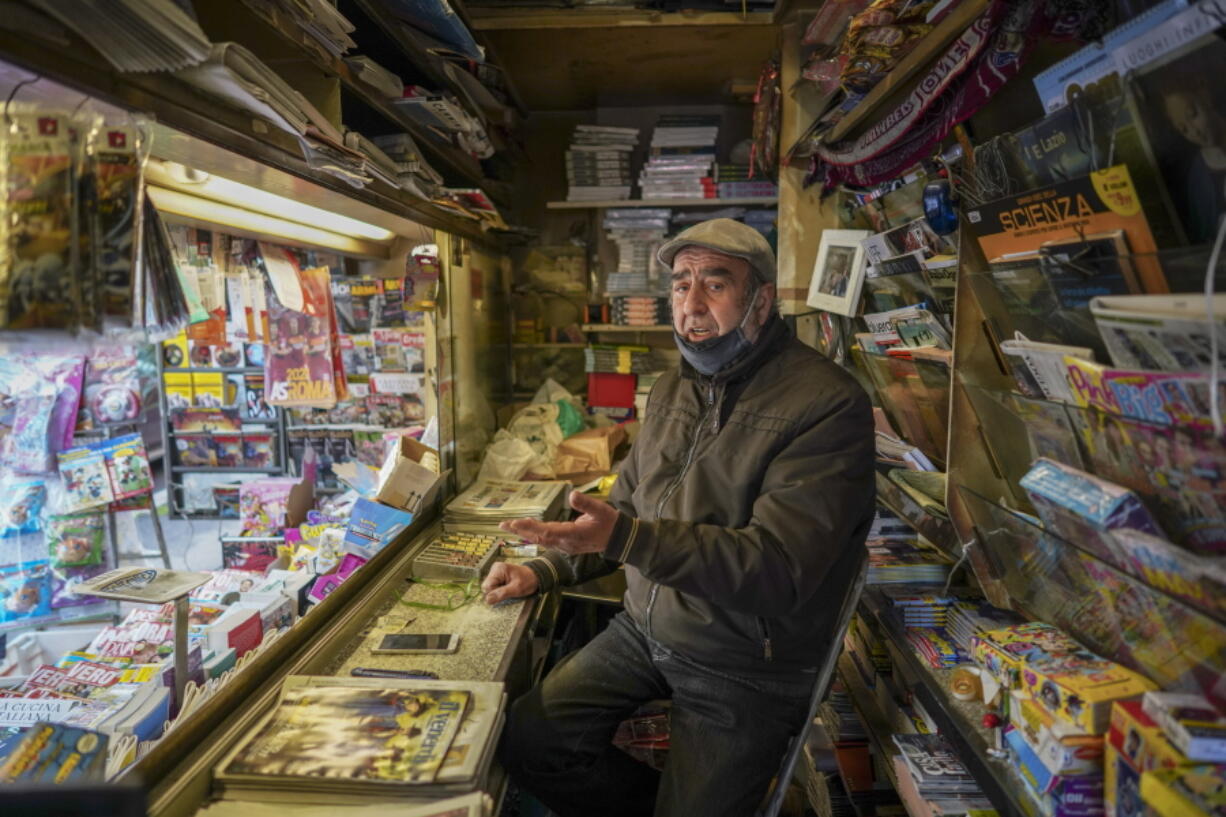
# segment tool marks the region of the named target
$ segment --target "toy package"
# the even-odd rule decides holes
[[[75,195],[82,150],[81,142],[74,138],[74,121],[68,116],[48,111],[31,112],[16,104],[11,115],[6,105],[6,126],[0,135],[8,154],[4,167],[7,217],[19,216],[15,228],[7,231],[0,255],[0,329],[56,329],[77,330],[80,326],[82,293],[80,283],[78,234],[74,229],[76,218]]]
[[[345,551],[369,560],[389,544],[412,522],[413,514],[408,512],[366,499],[359,499],[354,506],[352,514],[344,539]]]
[[[1226,813],[1226,765],[1190,765],[1181,767],[1160,769],[1144,772],[1141,781],[1141,794],[1144,801],[1158,817],[1223,817]]]
[[[1142,704],[1145,713],[1158,724],[1169,741],[1192,762],[1226,763],[1226,716],[1203,695],[1194,693],[1168,692],[1146,692]]]
[[[1007,729],[1004,735],[1015,768],[1026,785],[1026,790],[1044,817],[1101,817],[1103,813],[1103,778],[1101,771],[1085,775],[1054,775],[1046,768],[1023,738],[1018,729]]]
[[[1026,695],[1013,694],[1010,702],[1009,721],[1051,775],[1074,776],[1103,773],[1103,737],[1096,735],[1076,734],[1065,722],[1059,721]]]
[[[295,478],[272,478],[245,483],[240,486],[241,536],[280,536],[285,527],[288,500],[292,489],[297,482]]]
[[[242,455],[241,464],[246,467],[253,468],[268,468],[274,465],[273,438],[270,433],[243,433],[242,438]]]
[[[43,479],[6,474],[0,481],[0,539],[22,534],[35,532],[42,529],[42,516],[46,501],[46,487]]]
[[[104,561],[98,564],[79,567],[56,568],[52,570],[51,585],[51,608],[56,609],[93,604],[101,600],[96,597],[77,593],[77,589],[81,584],[104,573],[109,569],[109,565]]]
[[[1081,545],[1109,563],[1115,564],[1121,561],[1115,553],[1108,531],[1124,528],[1134,529],[1162,538],[1166,536],[1140,499],[1130,490],[1085,472],[1041,457],[1020,481],[1045,525],[1067,541]]]
[[[1084,734],[1101,735],[1108,729],[1111,705],[1115,700],[1132,698],[1156,687],[1143,676],[1087,650],[1058,628],[1037,621],[981,633],[972,640],[973,659],[1000,681],[1005,688],[1028,696],[1051,715]]]
[[[1146,817],[1146,809],[1141,799],[1140,788],[1141,774],[1153,769],[1177,766],[1189,761],[1168,741],[1156,723],[1144,712],[1140,700],[1116,701],[1112,708],[1111,723],[1106,742],[1104,768],[1104,804],[1107,817]]]
[[[77,567],[100,564],[103,560],[103,546],[105,534],[105,517],[101,512],[50,516],[47,521],[46,542],[52,568]]]
[[[91,430],[110,424],[131,422],[140,418],[146,407],[137,351],[130,347],[109,347],[93,351],[86,360],[83,391],[77,423],[77,430]]]
[[[0,623],[9,623],[48,616],[51,612],[51,572],[48,560],[35,560],[0,568]]]

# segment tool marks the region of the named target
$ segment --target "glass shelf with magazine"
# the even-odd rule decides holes
[[[885,410],[892,424],[906,440],[917,447],[938,467],[944,466],[947,445],[950,397],[950,368],[942,363],[924,360],[873,354],[853,349],[853,356],[859,369],[868,375],[878,404]]]
[[[961,279],[974,293],[988,319],[988,330],[998,344],[1022,335],[1030,341],[1089,348],[1098,361],[1112,360],[1090,308],[1090,298],[1159,292],[1186,293],[1202,292],[1211,247],[1203,246],[1166,250],[1149,254],[1129,254],[1119,251],[1118,240],[1088,236],[1085,242],[1065,243],[1031,255],[990,261],[984,270],[964,270]],[[1226,290],[1226,271],[1220,268],[1216,275],[1216,291]],[[1144,281],[1163,281],[1165,288],[1145,288]]]
[[[981,722],[986,709],[980,702],[955,700],[948,690],[953,669],[934,669],[912,647],[902,624],[891,611],[891,607],[879,593],[869,587],[861,598],[861,607],[875,623],[889,644],[895,682],[910,689],[915,699],[936,725],[939,733],[947,739],[1001,817],[1030,817],[1035,813],[1021,780],[1013,773],[1007,760],[993,757],[988,750],[995,747],[994,736]]]
[[[961,556],[956,533],[948,518],[943,518],[926,510],[885,473],[878,469],[876,476],[877,499],[880,503],[915,530],[947,556],[956,561]]]
[[[1091,650],[1146,675],[1165,689],[1209,692],[1226,672],[1226,618],[1223,614],[1221,584],[1214,585],[1209,573],[1197,577],[1184,563],[1141,562],[1144,552],[1129,550],[1128,573],[1105,560],[1115,552],[1102,552],[1092,542],[1078,540],[1076,544],[1037,524],[1037,520],[1001,506],[962,485],[958,489],[974,521],[978,545],[983,549],[995,579],[1005,584],[1016,608],[1032,618],[1062,627]]]
[[[1216,438],[1209,429],[1154,424],[1085,407],[1027,397],[1015,393],[966,386],[966,392],[978,416],[994,464],[1009,487],[1014,506],[1032,511],[1030,499],[1018,483],[1040,456],[1128,488],[1140,498],[1172,541],[1202,554],[1226,553],[1226,441]]]

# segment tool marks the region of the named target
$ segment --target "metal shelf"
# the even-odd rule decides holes
[[[760,205],[777,205],[778,197],[739,197],[737,198],[685,198],[644,200],[640,199],[587,201],[554,201],[546,203],[547,209],[586,209],[676,207],[706,207]]]
[[[163,367],[163,373],[197,373],[206,374],[210,373],[231,374],[258,374],[262,375],[265,370],[261,367]]]

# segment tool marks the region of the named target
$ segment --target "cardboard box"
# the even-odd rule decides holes
[[[1222,763],[1226,761],[1226,719],[1204,695],[1193,693],[1167,692],[1147,692],[1142,702],[1143,711],[1159,726],[1169,741],[1192,762]]]
[[[1141,792],[1143,800],[1157,817],[1220,817],[1226,809],[1226,765],[1199,764],[1148,771],[1142,775]]]
[[[344,547],[347,552],[368,560],[372,558],[395,539],[412,521],[414,517],[410,512],[365,499],[360,498],[354,503],[344,540]]]
[[[1038,622],[1029,622],[983,633],[972,641],[973,658],[1001,681],[1005,688],[1023,693],[1057,719],[1073,727],[1070,733],[1101,735],[1108,729],[1113,701],[1136,697],[1157,687],[1143,676],[1087,650],[1058,628]]]
[[[1112,707],[1111,722],[1105,746],[1104,769],[1104,804],[1107,817],[1147,817],[1151,813],[1141,799],[1140,787],[1142,774],[1153,769],[1174,767],[1188,762],[1180,752],[1169,742],[1156,722],[1145,713],[1140,700],[1118,701]]]
[[[1089,775],[1052,775],[1038,758],[1017,729],[1008,729],[1003,736],[1010,751],[1010,757],[1034,802],[1045,817],[1100,817],[1103,813],[1103,778],[1101,773]]]
[[[406,510],[415,514],[434,500],[447,472],[438,473],[420,463],[429,454],[437,460],[437,452],[411,437],[401,437],[397,446],[390,452],[379,473],[379,486],[374,497],[377,501],[394,508]]]
[[[1052,775],[1072,775],[1101,774],[1103,770],[1103,751],[1104,741],[1101,736],[1076,733],[1066,724],[1056,719],[1033,701],[1016,692],[1012,696],[1009,720]]]

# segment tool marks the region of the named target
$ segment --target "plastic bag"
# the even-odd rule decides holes
[[[478,477],[482,480],[500,480],[517,481],[542,459],[531,445],[503,430],[498,430],[494,442],[487,447]]]
[[[555,404],[559,410],[557,423],[565,439],[584,430],[584,423],[583,416],[573,404],[566,400],[558,400]]]

